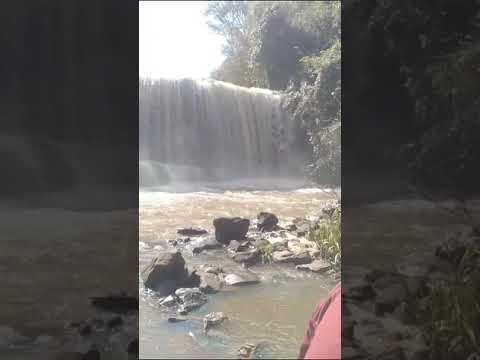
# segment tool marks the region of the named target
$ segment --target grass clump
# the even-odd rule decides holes
[[[340,264],[341,258],[341,209],[336,209],[332,214],[328,216],[313,229],[309,233],[309,240],[315,242],[321,252],[323,258],[335,264]]]
[[[273,260],[273,248],[272,244],[268,243],[262,243],[258,248],[260,252],[262,258],[262,262],[265,263],[271,263]]]

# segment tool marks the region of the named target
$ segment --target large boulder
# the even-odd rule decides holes
[[[223,244],[228,245],[231,240],[243,240],[248,231],[250,223],[249,219],[247,219],[236,217],[230,218],[224,217],[214,219],[213,224],[215,228],[215,236],[217,241]]]
[[[174,292],[178,288],[189,282],[190,278],[187,270],[185,267],[185,262],[180,252],[165,252],[160,254],[149,263],[142,271],[141,276],[145,286],[148,288],[158,292],[160,296],[167,296]]]
[[[272,213],[266,212],[260,212],[257,216],[257,229],[263,232],[273,231],[276,227],[278,223],[278,219],[276,215]]]

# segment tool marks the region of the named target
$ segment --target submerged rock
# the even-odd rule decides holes
[[[175,295],[179,298],[181,305],[177,311],[181,314],[185,314],[193,310],[202,306],[207,302],[207,298],[205,294],[198,288],[180,288],[175,291]]]
[[[278,219],[276,215],[272,213],[266,212],[260,212],[257,216],[257,229],[258,229],[263,232],[273,231],[276,227],[278,223]]]
[[[141,276],[146,287],[158,292],[160,296],[168,296],[178,288],[189,282],[189,274],[185,267],[185,262],[180,252],[166,252],[162,253],[151,261],[151,263],[142,270]]]
[[[259,278],[253,273],[245,271],[240,274],[229,274],[225,276],[224,280],[227,285],[236,286],[244,285],[253,284],[259,283]]]
[[[261,257],[260,251],[257,249],[254,249],[246,251],[240,252],[235,253],[232,257],[232,259],[236,262],[248,265],[252,265],[260,261]]]
[[[192,241],[189,246],[192,252],[192,253],[197,254],[205,250],[209,250],[218,248],[222,246],[222,244],[218,242],[215,238],[216,237],[209,236],[207,237],[199,238]]]
[[[188,320],[189,319],[181,318],[173,317],[169,317],[167,320],[168,322],[173,323],[183,322]]]
[[[221,267],[208,264],[205,264],[200,266],[200,271],[207,272],[205,273],[210,273],[218,275],[218,274],[223,273],[223,269]]]
[[[222,277],[218,274],[204,271],[197,271],[196,274],[200,277],[200,281],[199,288],[202,292],[207,293],[215,293],[219,291],[223,288],[223,281]]]
[[[306,264],[297,265],[295,269],[302,270],[308,270],[313,272],[320,273],[325,272],[331,269],[332,265],[327,262],[323,260],[317,259],[310,263]]]
[[[240,242],[236,240],[232,240],[228,246],[228,250],[232,251],[233,252],[238,252],[245,251],[249,249],[251,245],[251,242],[249,241]]]
[[[246,359],[247,359],[251,358],[257,347],[255,344],[247,343],[239,348],[238,350],[238,354],[241,358]]]
[[[177,232],[178,234],[186,236],[196,236],[203,235],[208,233],[207,230],[196,228],[190,227],[192,228],[186,228],[178,229]]]
[[[217,241],[223,244],[228,245],[231,240],[241,240],[245,239],[245,236],[249,229],[250,221],[247,219],[236,217],[230,218],[224,217],[214,219],[213,224],[215,228],[215,236]]]
[[[204,327],[204,331],[206,332],[211,328],[220,325],[224,320],[229,319],[221,312],[213,312],[206,315],[203,320]]]

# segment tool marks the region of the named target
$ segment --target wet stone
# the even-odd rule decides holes
[[[255,274],[247,272],[240,274],[229,274],[225,276],[224,280],[227,285],[233,286],[237,286],[253,284],[259,283],[259,279]]]
[[[317,273],[322,273],[327,271],[330,270],[332,266],[327,262],[319,259],[315,260],[311,263],[298,265],[297,264],[296,269],[300,270],[304,270],[311,271]]]
[[[213,312],[206,315],[203,320],[204,328],[205,332],[206,332],[211,328],[220,325],[223,321],[227,319],[227,316],[222,312]]]
[[[175,291],[175,294],[180,300],[181,305],[177,311],[181,314],[186,314],[195,309],[199,308],[207,302],[207,298],[205,294],[198,288],[180,288]]]
[[[161,301],[160,305],[168,307],[174,306],[177,302],[177,298],[175,296],[171,295],[170,295]]]

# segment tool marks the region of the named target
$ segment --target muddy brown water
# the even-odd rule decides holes
[[[261,279],[260,284],[242,287],[234,290],[209,295],[207,304],[186,316],[192,320],[173,324],[167,322],[170,312],[159,307],[155,295],[140,288],[140,358],[236,358],[238,348],[247,343],[259,344],[258,358],[295,358],[298,354],[308,321],[316,304],[323,298],[334,285],[334,279],[330,276],[300,272],[289,266],[260,265],[251,268]],[[197,226],[213,232],[212,220],[219,216],[239,216],[253,219],[261,210],[276,213],[281,222],[300,216],[305,216],[334,198],[332,192],[315,189],[285,191],[228,191],[179,193],[153,192],[140,194],[140,268],[144,267],[154,255],[168,248],[164,241],[176,238],[176,230],[181,227]],[[188,266],[209,263],[225,266],[233,265],[223,249],[207,251],[195,256],[183,251]],[[203,332],[201,317],[212,311],[223,311],[229,318],[222,326],[211,330],[208,335]]]
[[[209,296],[208,303],[190,315],[191,320],[171,325],[165,320],[172,314],[159,308],[155,295],[140,288],[140,355],[144,358],[235,358],[237,349],[245,343],[261,343],[256,358],[296,358],[309,319],[314,307],[335,284],[331,277],[299,272],[284,266],[262,266],[252,268],[261,278],[261,284]],[[176,229],[187,225],[198,226],[213,231],[212,219],[217,216],[241,216],[252,218],[260,211],[270,211],[278,214],[281,221],[296,216],[304,216],[332,198],[331,194],[312,189],[293,191],[247,191],[199,192],[178,194],[164,193],[145,193],[140,195],[140,267],[144,266],[157,252],[165,250],[164,239],[174,239]],[[390,201],[348,209],[349,223],[343,230],[343,259],[350,265],[341,270],[361,276],[366,270],[365,264],[380,268],[397,267],[399,258],[406,258],[431,252],[435,245],[446,238],[445,228],[460,232],[466,225],[459,219],[426,201],[409,199],[404,201]],[[201,318],[210,311],[223,311],[231,319],[207,335],[203,333]],[[226,263],[225,254],[218,250],[199,256],[185,255],[188,264],[199,264],[207,262]]]

